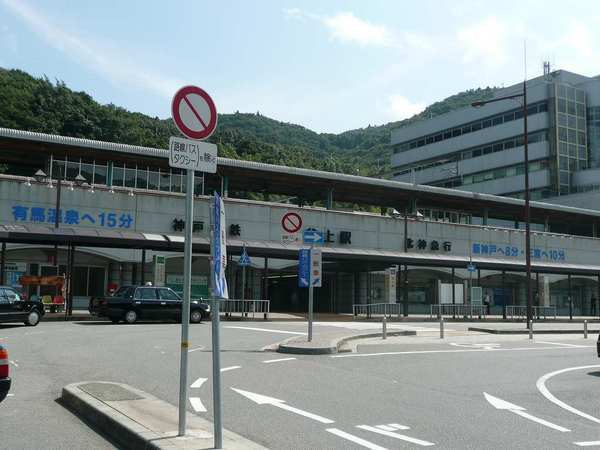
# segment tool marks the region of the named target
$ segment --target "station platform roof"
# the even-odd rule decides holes
[[[169,235],[98,229],[82,227],[61,227],[57,229],[51,226],[20,225],[0,225],[0,241],[8,243],[88,247],[141,249],[168,252],[184,252],[184,235]],[[377,270],[397,264],[416,266],[465,268],[471,262],[481,269],[523,272],[525,268],[525,260],[511,260],[494,258],[459,256],[422,253],[334,247],[322,247],[324,262],[336,262],[344,267],[356,270]],[[239,255],[244,245],[252,257],[267,257],[297,260],[300,245],[266,241],[230,240],[227,245],[229,253]],[[532,262],[532,270],[537,272],[586,275],[600,275],[600,265],[591,265],[545,262]],[[210,254],[209,238],[195,237],[193,241],[193,252],[199,254]]]

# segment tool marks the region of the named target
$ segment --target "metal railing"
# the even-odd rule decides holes
[[[487,312],[487,308],[485,305],[459,304],[435,304],[430,306],[430,317],[453,316],[459,316],[472,318],[474,316],[483,317],[485,318]]]
[[[514,319],[514,318],[523,319],[527,317],[527,305],[506,305],[506,314],[507,318]],[[533,315],[538,319],[542,318],[547,319],[550,315],[556,320],[557,314],[557,308],[554,306],[533,306]]]
[[[370,318],[374,316],[385,316],[390,317],[394,314],[398,316],[401,314],[401,304],[393,303],[374,303],[370,304],[353,304],[353,314],[354,318],[365,316],[363,317]]]
[[[233,317],[233,314],[240,314],[240,318],[246,318],[248,317],[255,318],[255,315],[259,315],[262,314],[264,321],[268,319],[270,312],[270,300],[254,300],[246,299],[248,300],[234,299],[223,299],[220,304],[220,312],[225,314],[226,317]]]

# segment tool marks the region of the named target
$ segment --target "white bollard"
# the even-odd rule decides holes
[[[584,320],[584,339],[587,339],[588,337],[588,325],[587,320]]]
[[[443,317],[440,317],[439,326],[440,324],[440,339],[444,339],[444,321]]]
[[[382,319],[382,339],[387,339],[387,325],[386,316],[384,315]]]

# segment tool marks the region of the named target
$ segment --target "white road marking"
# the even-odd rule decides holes
[[[463,344],[459,343],[451,343],[448,345],[459,347],[482,349],[490,350],[495,349],[500,347],[500,343],[465,343]]]
[[[205,406],[203,404],[200,398],[196,397],[190,397],[189,400],[193,408],[196,412],[206,412],[207,410]]]
[[[568,432],[572,431],[568,429],[532,415],[526,412],[525,408],[516,405],[509,402],[493,396],[484,392],[483,394],[486,400],[493,406],[497,409],[503,410],[507,410],[518,415],[522,417],[558,431],[563,432]]]
[[[285,401],[263,395],[250,392],[238,389],[232,387],[231,389],[259,405],[268,404],[311,419],[326,424],[330,424],[335,422],[335,421],[297,408],[287,405]]]
[[[565,343],[558,342],[540,341],[536,341],[539,342],[537,343],[554,345],[566,347],[582,348],[586,348],[588,346],[580,345]]]
[[[19,363],[18,365],[15,361],[12,360],[10,360],[8,361],[16,367],[19,367]]]
[[[574,442],[574,444],[578,446],[583,447],[600,446],[600,441],[584,441],[582,442]]]
[[[409,442],[417,445],[424,446],[434,446],[435,444],[431,442],[419,439],[393,432],[387,431],[374,427],[366,425],[358,425],[357,428],[372,432],[386,436],[391,437]]]
[[[551,378],[556,375],[572,371],[595,368],[600,368],[600,365],[591,365],[587,366],[572,367],[545,374],[537,380],[536,385],[541,394],[555,404],[566,410],[596,423],[600,423],[600,419],[579,410],[571,406],[556,398],[546,387],[546,382]]]
[[[517,347],[515,348],[504,348],[482,349],[472,349],[440,350],[431,350],[409,351],[389,352],[367,353],[355,353],[340,355],[332,355],[331,358],[341,358],[364,357],[376,356],[399,355],[424,354],[451,353],[485,352],[489,353],[492,352],[521,351],[546,350],[557,350],[564,349],[564,347]],[[595,346],[580,346],[579,348],[595,348]]]
[[[410,429],[410,427],[402,425],[396,424],[390,424],[386,425],[376,425],[376,427],[385,431],[389,431],[406,430]]]
[[[410,429],[410,427],[403,425],[401,425],[396,423],[392,423],[388,425],[395,428],[398,430],[406,430]]]
[[[307,333],[300,332],[296,332],[284,330],[280,330],[268,329],[251,327],[233,326],[227,326],[224,328],[237,329],[267,332],[286,334],[301,335],[306,335]]]
[[[220,372],[225,372],[233,370],[239,369],[242,367],[240,366],[231,366],[229,367],[221,368]]]
[[[373,450],[386,450],[386,448],[379,446],[368,441],[353,435],[345,432],[336,428],[330,428],[325,430],[330,433],[331,433],[340,437],[348,440],[364,447]]]
[[[198,378],[197,380],[193,382],[190,386],[192,388],[200,388],[207,380],[207,378]]]
[[[14,397],[15,394],[9,394],[11,393],[7,394],[7,397]]]
[[[296,360],[298,358],[292,357],[288,358],[284,358],[261,361],[264,363],[267,364],[278,362],[288,361],[292,360]]]
[[[196,351],[205,349],[205,347],[203,346],[199,346],[201,347],[198,347],[191,349],[188,350],[188,353],[194,352]]]

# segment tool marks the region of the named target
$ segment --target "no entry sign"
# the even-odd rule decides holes
[[[172,117],[175,124],[180,131],[188,138],[199,140],[205,139],[213,133],[217,124],[217,113],[215,105],[210,96],[202,89],[195,86],[185,86],[178,91],[173,98],[172,103]]]
[[[289,212],[284,215],[281,220],[281,224],[284,230],[289,233],[297,233],[301,229],[302,225],[302,218],[298,214],[293,212]]]

